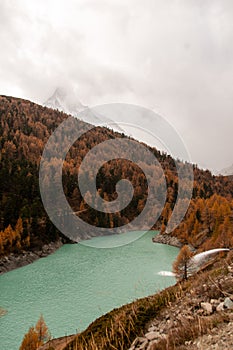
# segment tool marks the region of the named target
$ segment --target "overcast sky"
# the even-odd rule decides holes
[[[11,95],[29,99],[42,104],[54,91],[57,86],[67,86],[73,88],[82,103],[89,106],[112,102],[134,103],[152,109],[167,119],[177,130],[183,139],[189,151],[192,161],[205,168],[221,169],[232,164],[233,126],[233,0],[70,0],[0,0],[0,94]]]

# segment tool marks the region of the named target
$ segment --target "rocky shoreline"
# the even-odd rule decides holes
[[[180,248],[182,247],[182,243],[178,240],[179,239],[168,234],[162,234],[160,233],[156,235],[152,238],[152,240],[154,243],[158,243],[165,244],[173,246]]]
[[[18,254],[17,255],[12,253],[7,256],[4,256],[0,258],[0,275],[15,269],[21,267],[25,266],[35,261],[40,258],[46,257],[51,254],[53,253],[63,245],[62,241],[58,239],[58,241],[43,245],[44,246],[40,249],[33,251],[23,251],[22,253]]]
[[[64,244],[61,239],[60,240],[46,244],[40,249],[32,251],[24,251],[19,254],[14,254],[12,253],[7,256],[0,257],[0,276],[4,273],[8,272],[17,268],[25,266],[35,261],[40,258],[46,257],[54,252],[58,249]],[[182,247],[182,243],[178,239],[167,234],[161,234],[159,233],[152,238],[153,243],[159,243],[174,246],[179,248]]]

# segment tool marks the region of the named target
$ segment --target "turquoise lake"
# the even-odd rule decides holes
[[[75,333],[85,329],[96,318],[115,308],[139,298],[153,294],[157,291],[175,283],[175,278],[158,275],[159,271],[164,270],[171,271],[171,266],[178,253],[178,248],[160,244],[153,243],[152,238],[156,232],[148,232],[133,242],[125,244],[125,236],[133,238],[141,234],[136,231],[121,235],[95,238],[82,244],[72,245],[65,245],[53,254],[45,258],[40,259],[29,265],[12,271],[0,276],[0,308],[7,310],[7,314],[0,318],[0,350],[18,350],[24,334],[28,331],[29,327],[34,325],[42,313],[53,337],[57,337]],[[120,246],[113,248],[97,248],[118,245]]]

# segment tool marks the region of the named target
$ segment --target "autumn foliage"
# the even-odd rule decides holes
[[[42,315],[41,315],[38,321],[37,322],[35,327],[30,327],[28,332],[25,335],[22,342],[20,347],[19,350],[36,350],[42,345],[50,339],[50,334],[47,326]]]
[[[206,250],[216,248],[229,248],[233,247],[233,200],[215,194],[208,198],[197,198],[192,200],[184,220],[173,233],[176,236],[185,244],[189,243],[196,248],[201,248],[201,250]]]
[[[25,100],[0,95],[0,181],[1,185],[0,200],[0,255],[36,247],[55,240],[61,235],[51,222],[44,209],[40,196],[38,174],[40,159],[45,145],[50,135],[68,116],[64,113],[40,106]],[[134,194],[132,201],[124,210],[114,213],[105,213],[95,210],[86,204],[87,197],[83,198],[77,185],[80,164],[89,150],[104,141],[116,138],[126,138],[124,134],[114,132],[106,128],[96,127],[82,135],[79,140],[74,143],[67,154],[63,167],[63,188],[68,201],[73,210],[84,220],[94,225],[102,227],[118,227],[130,222],[141,213],[147,200],[148,184],[144,174],[138,166],[129,161],[122,159],[117,159],[104,163],[99,170],[96,182],[97,190],[100,196],[107,201],[111,201],[117,198],[116,185],[120,179],[127,179],[133,184]],[[193,197],[188,211],[183,221],[172,234],[178,237],[184,244],[189,243],[204,249],[225,246],[232,246],[232,214],[233,184],[231,178],[220,176],[214,176],[208,171],[199,170],[194,164],[194,182]],[[165,175],[167,187],[167,193],[165,207],[158,221],[153,228],[164,232],[174,207],[178,191],[178,176],[174,160],[170,156],[155,149],[149,148],[161,165]],[[150,165],[146,165],[150,178],[153,194],[159,205],[163,189],[161,168],[155,167],[156,179],[152,174]],[[47,165],[47,174],[53,174],[55,166],[61,161],[55,157],[51,157],[50,161]],[[81,174],[87,181],[93,181],[92,171]],[[185,182],[181,200],[185,200],[185,188],[190,184]],[[80,120],[78,123],[80,130],[84,129],[85,123]],[[158,208],[155,204],[152,217],[156,215]],[[54,147],[62,147],[62,142],[59,141]],[[183,163],[179,162],[181,170],[185,171]],[[88,192],[90,202],[94,200]]]
[[[188,245],[184,245],[181,249],[176,259],[173,264],[173,272],[174,272],[177,279],[180,280],[186,280],[191,273],[192,264],[191,261],[193,254],[190,249]]]
[[[5,230],[0,231],[0,255],[2,254],[6,254],[9,252],[15,252],[17,253],[21,251],[22,247],[30,247],[30,234],[24,235],[24,231],[22,218],[18,218],[18,219],[14,228],[14,230],[10,224],[4,229]]]

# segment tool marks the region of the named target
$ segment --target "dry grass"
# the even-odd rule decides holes
[[[181,324],[180,326],[171,330],[167,335],[166,339],[162,339],[150,349],[152,350],[174,350],[179,348],[181,350],[183,344],[188,341],[196,339],[196,338],[209,332],[211,329],[224,322],[229,322],[229,315],[220,313],[222,314],[215,314],[211,316],[205,317],[196,316],[195,318],[191,320],[184,317],[184,318],[180,320]]]
[[[117,309],[116,309],[94,321],[86,330],[75,338],[64,350],[111,350],[124,350],[130,347],[130,345],[136,336],[142,335],[146,325],[152,319],[156,317],[162,309],[168,306],[183,294],[184,290],[180,285],[175,285],[153,296],[141,299]]]

